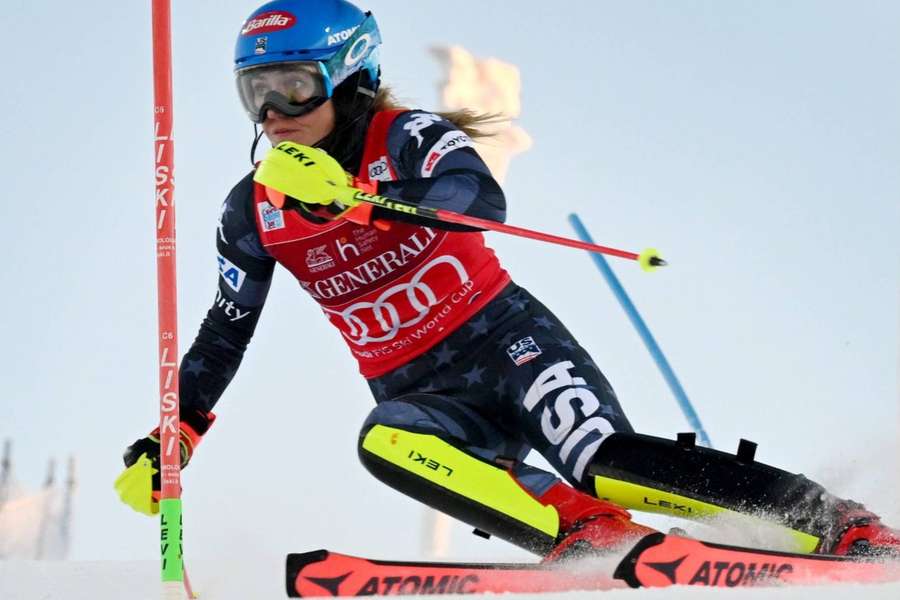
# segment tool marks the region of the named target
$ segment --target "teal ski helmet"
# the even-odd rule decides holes
[[[337,87],[357,75],[353,82],[358,91],[373,97],[378,88],[380,71],[377,52],[381,39],[375,18],[345,0],[276,0],[261,6],[246,19],[238,36],[235,49],[235,72],[239,97],[250,119],[259,124],[265,119],[266,109],[273,108],[288,116],[299,116],[312,111],[334,96]]]

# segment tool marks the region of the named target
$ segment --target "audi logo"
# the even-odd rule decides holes
[[[342,330],[343,335],[353,344],[361,346],[374,342],[384,342],[394,339],[400,330],[418,323],[427,316],[432,308],[442,302],[446,297],[438,298],[430,286],[423,280],[426,274],[440,265],[445,264],[451,267],[459,279],[460,284],[467,282],[469,277],[462,263],[456,257],[444,255],[431,260],[420,268],[410,281],[392,286],[386,290],[373,302],[357,302],[341,311],[322,308],[327,313],[337,315],[342,319],[345,326]],[[405,299],[415,312],[414,317],[401,321],[401,312],[396,305]],[[368,324],[377,322],[381,332],[371,332]]]

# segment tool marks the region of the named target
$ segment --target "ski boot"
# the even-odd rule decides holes
[[[542,563],[550,563],[568,559],[573,559],[610,553],[651,533],[656,533],[653,529],[634,523],[629,512],[616,504],[596,498],[573,488],[562,482],[558,482],[539,498],[542,503],[554,506],[558,510],[560,535],[555,546],[543,557]]]
[[[900,559],[900,531],[885,526],[877,515],[865,509],[863,505],[850,501],[842,501],[834,506],[834,521],[829,531],[823,538],[818,551],[820,553],[851,556],[878,557]]]

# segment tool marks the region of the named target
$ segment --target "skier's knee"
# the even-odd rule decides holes
[[[358,444],[358,454],[361,462],[376,478],[387,483],[392,484],[388,479],[393,479],[386,470],[382,460],[370,451],[376,436],[372,433],[375,428],[387,429],[397,432],[405,432],[436,435],[440,436],[446,432],[434,415],[415,403],[415,397],[406,397],[402,399],[390,400],[379,403],[369,414],[365,420],[360,432]]]
[[[417,403],[418,395],[411,394],[400,398],[381,402],[372,410],[364,421],[361,436],[375,425],[381,425],[404,428],[408,430],[439,434],[447,431],[451,428],[452,424],[435,410],[427,410]]]

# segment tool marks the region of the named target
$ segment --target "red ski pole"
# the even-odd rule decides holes
[[[659,255],[657,250],[649,247],[640,253],[636,253],[541,232],[462,214],[447,210],[425,207],[359,191],[353,195],[353,200],[382,207],[394,211],[426,218],[499,232],[556,244],[637,261],[645,271],[649,271],[668,264]]]

